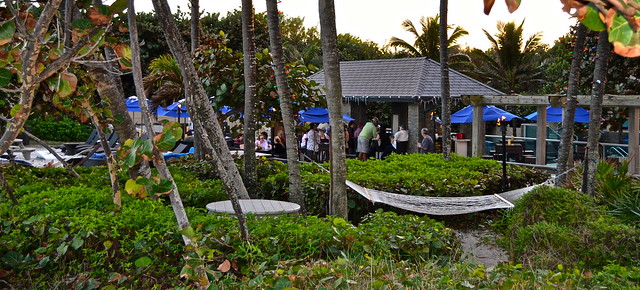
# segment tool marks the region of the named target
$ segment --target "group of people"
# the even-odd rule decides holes
[[[286,156],[286,142],[283,131],[279,131],[274,137],[272,142],[269,138],[267,133],[263,131],[258,136],[255,142],[255,148],[256,152],[270,153],[276,156]],[[239,149],[244,149],[244,135],[240,134],[233,142]]]
[[[359,160],[364,161],[377,152],[382,152],[380,158],[384,158],[392,153],[401,154],[406,154],[408,149],[409,133],[401,124],[399,130],[393,135],[393,139],[380,125],[378,118],[373,118],[372,120],[363,125],[361,124],[356,128],[354,123],[350,124],[348,130],[349,140],[353,140],[347,148],[354,148]],[[427,128],[421,129],[422,141],[416,144],[420,153],[431,153],[435,152],[435,147],[433,139],[430,135]]]
[[[392,153],[401,154],[406,154],[408,149],[409,137],[409,133],[404,126],[400,125],[398,131],[391,136],[385,129],[381,127],[378,118],[373,118],[364,124],[358,124],[351,122],[347,127],[345,124],[345,147],[348,153],[356,153],[359,160],[364,161],[370,157],[375,156],[376,152],[381,152],[380,158],[383,159]],[[315,123],[311,123],[308,130],[300,138],[300,148],[305,155],[314,161],[322,162],[328,160],[328,153],[321,149],[323,145],[328,146],[330,140],[328,127],[320,127]],[[258,152],[268,152],[274,155],[286,156],[286,141],[284,136],[284,132],[280,131],[273,137],[273,143],[270,141],[267,133],[263,131],[259,134],[255,144],[255,150]],[[422,128],[420,132],[422,137],[422,141],[416,144],[420,153],[431,153],[435,152],[435,144],[427,128]],[[243,143],[243,137],[241,134],[235,142],[239,144]]]

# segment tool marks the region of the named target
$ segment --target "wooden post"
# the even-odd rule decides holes
[[[420,115],[420,103],[410,103],[407,105],[408,121],[408,132],[409,134],[408,153],[414,153],[418,152],[417,142],[419,142],[421,137],[420,132],[421,128]]]
[[[536,133],[537,131],[536,138],[536,164],[541,165],[546,165],[546,132],[547,122],[546,105],[537,105],[537,128]]]
[[[483,106],[474,104],[473,105],[472,137],[472,156],[480,156],[484,155],[485,136],[483,116],[482,117],[483,111]]]
[[[640,170],[640,160],[639,156],[640,150],[640,136],[639,132],[640,128],[640,107],[630,107],[628,117],[628,155],[629,165],[628,170],[629,174],[639,174]]]

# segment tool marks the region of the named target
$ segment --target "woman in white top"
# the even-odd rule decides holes
[[[396,151],[394,151],[398,154],[406,154],[407,152],[409,136],[408,132],[405,129],[401,124],[399,127],[399,131],[395,133],[394,138],[396,145]]]
[[[320,137],[317,131],[317,125],[312,123],[311,125],[311,129],[307,132],[306,150],[308,155],[315,160],[317,153],[319,149]]]

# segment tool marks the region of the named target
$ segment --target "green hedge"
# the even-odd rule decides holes
[[[28,120],[27,125],[31,127],[31,133],[43,140],[69,142],[81,142],[86,140],[91,134],[94,128],[93,126],[79,123],[76,121],[66,116],[62,116],[57,118],[47,116],[42,119],[32,120]]]

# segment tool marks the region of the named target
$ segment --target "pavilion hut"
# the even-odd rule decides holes
[[[417,145],[420,128],[424,127],[433,128],[433,121],[429,117],[429,112],[440,102],[441,92],[441,76],[439,63],[426,57],[387,59],[356,61],[344,61],[340,62],[344,114],[349,115],[359,121],[366,121],[366,103],[371,102],[386,102],[391,104],[393,117],[391,126],[394,131],[398,130],[398,125],[402,124],[406,125],[410,135],[408,152],[417,152]],[[503,95],[505,94],[450,68],[450,95],[453,101],[459,100],[462,95]],[[320,71],[309,78],[323,86],[325,82],[324,71]]]

